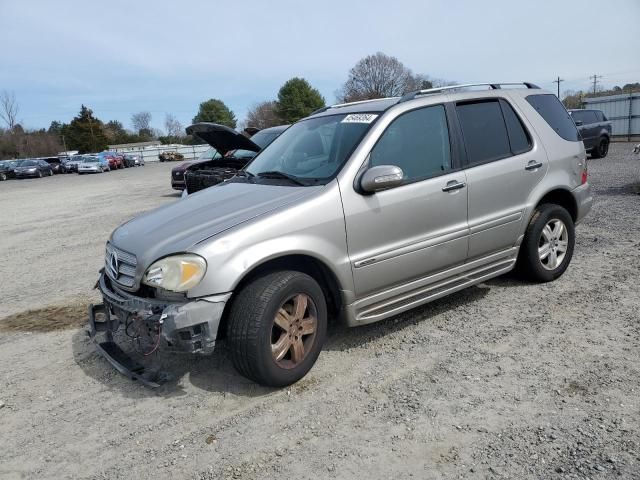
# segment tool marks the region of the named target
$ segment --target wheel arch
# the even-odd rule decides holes
[[[342,286],[337,276],[325,262],[311,255],[300,253],[286,254],[273,258],[268,259],[254,266],[243,275],[233,290],[233,294],[226,305],[219,325],[217,339],[223,338],[226,333],[229,311],[239,291],[252,280],[277,270],[290,270],[302,272],[310,276],[318,282],[325,296],[330,319],[338,317],[343,305],[343,301],[341,293]]]
[[[562,188],[556,188],[545,193],[536,204],[531,216],[539,206],[546,203],[556,204],[563,207],[568,211],[574,223],[577,221],[578,211],[578,206],[576,200],[573,195],[569,190]]]

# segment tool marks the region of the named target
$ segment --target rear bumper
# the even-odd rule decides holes
[[[185,180],[183,179],[178,179],[172,178],[171,183],[172,188],[178,190],[184,190],[185,188]]]
[[[586,183],[578,187],[573,190],[572,193],[575,199],[577,207],[576,224],[580,223],[585,216],[589,213],[592,207],[593,203],[593,197],[589,183]]]
[[[102,271],[97,285],[103,296],[103,301],[106,317],[102,331],[115,332],[122,325],[141,322],[155,335],[159,335],[158,343],[160,349],[199,354],[208,354],[213,352],[220,322],[226,303],[230,297],[230,293],[195,299],[182,303],[137,297],[116,287]]]

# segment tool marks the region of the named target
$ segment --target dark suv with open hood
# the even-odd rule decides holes
[[[182,174],[184,178],[184,187],[187,193],[192,193],[217,184],[236,175],[238,171],[246,166],[248,162],[254,158],[257,153],[268,145],[290,126],[285,125],[268,128],[259,131],[250,138],[243,134],[226,126],[202,122],[187,127],[187,134],[196,136],[205,141],[217,151],[220,155],[212,155],[210,160],[189,165]]]

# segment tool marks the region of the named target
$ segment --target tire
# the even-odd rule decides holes
[[[604,158],[608,155],[609,141],[606,137],[602,137],[597,145],[593,149],[591,153],[591,158]]]
[[[42,178],[43,176],[42,172],[39,170],[38,169],[37,176],[38,178]]]
[[[262,385],[274,387],[281,387],[289,385],[299,380],[311,369],[320,353],[326,335],[327,315],[326,301],[322,290],[316,281],[304,273],[293,271],[277,271],[258,278],[249,283],[238,292],[233,301],[229,315],[227,326],[227,340],[233,365],[242,375]],[[271,350],[280,344],[280,360]],[[295,307],[300,307],[302,314],[296,314]],[[284,323],[288,330],[281,327]]]
[[[7,177],[5,173],[0,173],[0,181],[4,181],[7,180]]]
[[[548,282],[556,279],[564,273],[568,267],[573,254],[575,243],[575,231],[573,219],[565,208],[555,204],[543,204],[536,208],[527,228],[523,242],[520,248],[518,263],[518,270],[522,275],[530,280],[538,282]]]

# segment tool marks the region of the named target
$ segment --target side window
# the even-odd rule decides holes
[[[601,120],[600,119],[598,115],[598,112],[594,111],[590,111],[588,112],[589,116],[589,123],[597,123]]]
[[[562,138],[569,141],[581,141],[576,127],[570,116],[565,108],[555,95],[551,94],[536,94],[525,97],[529,103],[542,117],[553,130]]]
[[[371,166],[384,165],[395,165],[402,168],[406,182],[438,175],[451,169],[451,159],[449,135],[444,105],[436,105],[407,112],[395,119],[386,129],[371,152],[370,161]]]
[[[500,105],[497,100],[457,104],[456,109],[464,139],[469,163],[473,165],[497,160],[511,156],[511,149],[505,123]]]
[[[581,124],[585,124],[589,122],[586,118],[585,113],[587,112],[575,110],[570,113],[570,114],[574,122],[581,122]]]
[[[511,152],[515,155],[521,154],[532,149],[532,143],[531,138],[521,120],[507,101],[501,99],[500,103],[504,117],[508,133],[511,148]]]

